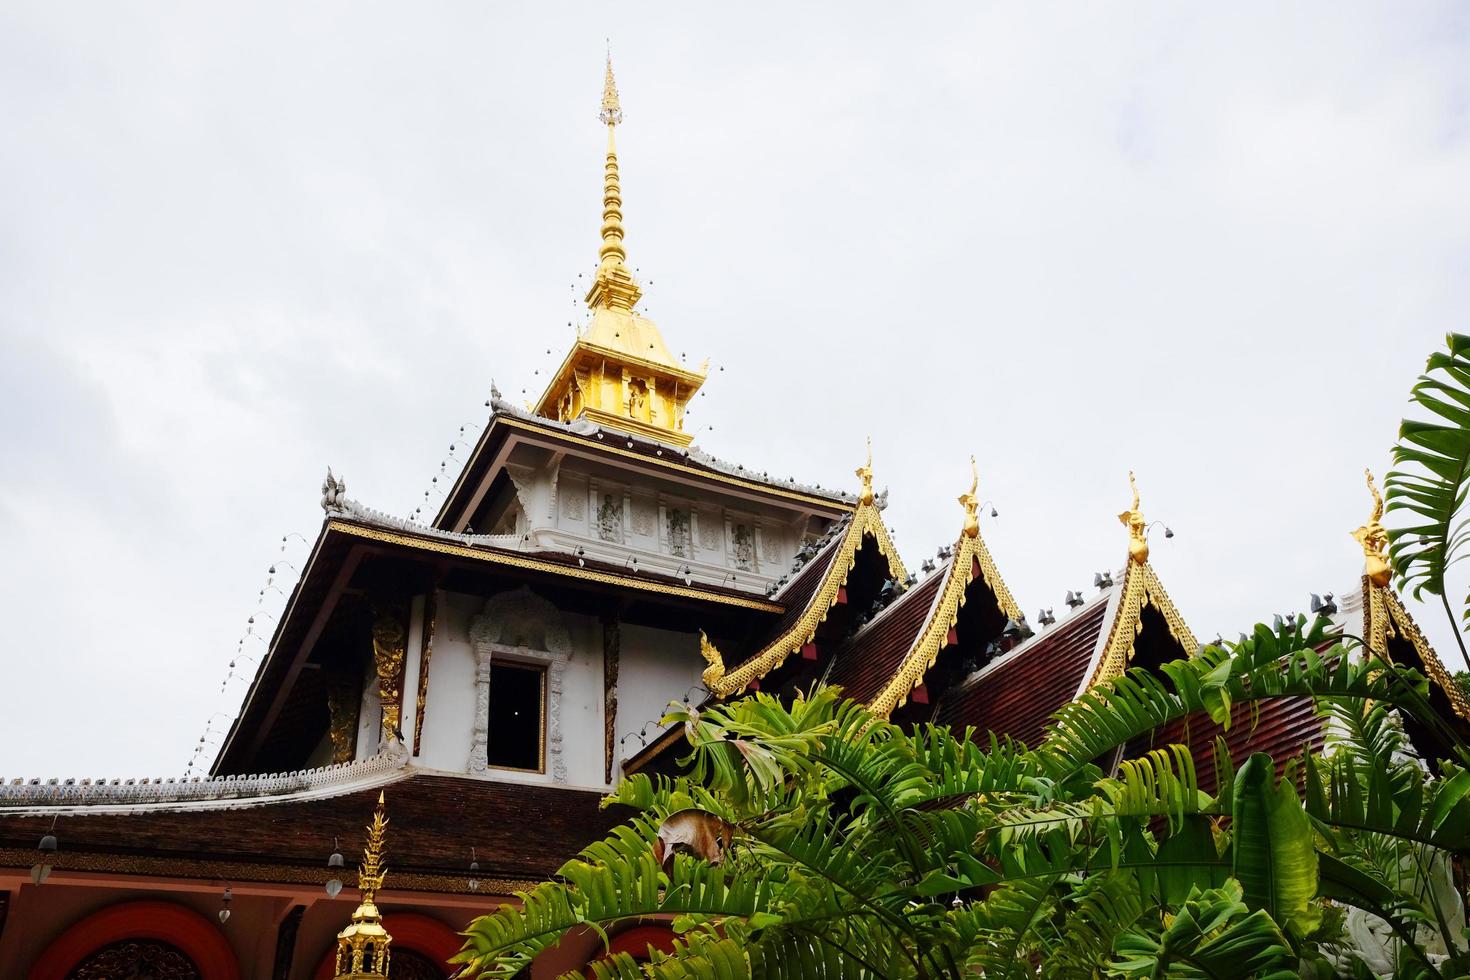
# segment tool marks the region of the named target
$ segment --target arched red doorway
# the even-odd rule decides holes
[[[607,950],[593,959],[594,961],[604,959],[618,953],[628,953],[637,961],[641,962],[649,960],[648,951],[650,947],[666,953],[672,948],[676,935],[670,927],[660,924],[645,924],[630,927],[610,937]],[[590,966],[583,971],[588,978],[593,976]]]
[[[383,915],[383,926],[392,938],[392,953],[396,954],[401,950],[408,950],[430,960],[440,968],[444,977],[449,977],[452,968],[446,961],[461,949],[464,939],[452,929],[441,922],[421,914],[408,912],[396,912]],[[335,945],[328,948],[313,975],[314,980],[332,980],[335,966]]]
[[[49,945],[29,973],[29,980],[65,980],[69,973],[95,953],[125,940],[154,940],[172,947],[190,960],[203,980],[239,980],[239,969],[233,950],[215,923],[199,913],[184,907],[161,901],[133,901],[107,907],[77,922]]]

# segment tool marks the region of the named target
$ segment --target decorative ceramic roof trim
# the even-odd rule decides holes
[[[1122,676],[1132,659],[1136,640],[1142,629],[1142,612],[1150,604],[1163,616],[1170,633],[1188,656],[1198,649],[1199,643],[1170,599],[1153,569],[1146,561],[1142,563],[1130,559],[1125,567],[1120,600],[1100,658],[1088,679],[1079,691],[1078,696],[1102,683],[1108,682]]]
[[[200,804],[221,803],[231,808],[285,796],[301,799],[338,795],[394,779],[406,768],[410,756],[401,743],[392,743],[378,754],[366,759],[285,773],[235,775],[187,779],[48,779],[15,780],[0,786],[0,813],[11,815],[28,811],[52,812],[57,808],[73,808],[99,813],[124,809],[138,812],[168,808],[175,804],[191,804],[187,809],[201,809]]]
[[[974,567],[979,564],[981,578],[996,598],[1001,610],[1011,619],[1020,620],[1023,614],[1003,581],[992,557],[980,536],[961,534],[946,572],[946,579],[935,600],[928,619],[891,679],[869,704],[869,711],[886,719],[893,710],[904,705],[912,691],[922,684],[927,673],[934,665],[966,601]]]
[[[767,612],[784,612],[782,605],[764,600],[640,579],[632,576],[572,566],[549,560],[470,547],[433,538],[410,537],[394,531],[329,520],[327,528],[352,536],[523,569],[623,587],[631,589],[730,605]]]
[[[723,657],[714,645],[702,636],[701,652],[709,665],[702,676],[706,686],[715,696],[726,697],[738,693],[783,664],[788,658],[814,639],[818,628],[826,619],[856,561],[856,556],[865,538],[871,537],[888,563],[890,579],[901,582],[907,573],[883,523],[876,502],[866,493],[845,533],[835,546],[837,550],[824,574],[824,579],[795,624],[753,656],[728,672],[723,667]]]
[[[1410,644],[1420,659],[1430,680],[1441,688],[1449,700],[1454,711],[1462,720],[1470,722],[1470,700],[1434,651],[1398,597],[1390,587],[1374,585],[1370,573],[1362,577],[1364,620],[1364,637],[1368,642],[1370,653],[1391,663],[1388,647],[1388,637],[1395,634]]]

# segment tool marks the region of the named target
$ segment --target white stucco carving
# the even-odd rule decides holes
[[[493,596],[470,624],[469,637],[476,661],[476,711],[467,769],[470,773],[485,774],[493,769],[488,762],[491,666],[495,659],[545,665],[547,677],[545,732],[546,766],[554,782],[567,783],[567,771],[563,754],[562,717],[562,695],[564,687],[564,669],[572,654],[571,640],[556,606],[525,587]]]

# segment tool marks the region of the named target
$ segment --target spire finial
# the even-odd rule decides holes
[[[1374,503],[1368,522],[1351,533],[1362,547],[1365,559],[1364,573],[1375,587],[1382,588],[1387,586],[1391,579],[1391,567],[1385,555],[1388,541],[1386,531],[1380,522],[1384,509],[1383,500],[1375,485],[1371,470],[1365,469],[1366,484]]]
[[[1129,547],[1130,559],[1139,564],[1145,563],[1149,555],[1149,548],[1146,538],[1146,522],[1140,507],[1140,497],[1133,471],[1129,470],[1130,487],[1132,491],[1132,507],[1118,515],[1121,523],[1128,527],[1130,536]]]
[[[859,477],[861,484],[859,500],[862,505],[871,505],[874,501],[871,437],[867,437],[866,462],[855,470],[855,475]]]
[[[386,830],[385,801],[384,793],[380,791],[372,822],[367,828],[367,836],[359,872],[360,904],[352,914],[349,924],[338,935],[334,976],[339,980],[385,980],[389,975],[391,937],[382,925],[382,917],[375,903],[376,895],[382,888],[387,869],[384,863]]]
[[[610,127],[620,124],[623,119],[611,59],[609,42],[606,60],[605,76],[601,110],[599,117],[602,122]]]
[[[608,126],[608,145],[605,164],[603,212],[601,231],[602,244],[599,250],[600,264],[586,299],[592,309],[609,308],[626,312],[631,310],[641,296],[641,289],[625,264],[626,252],[623,243],[624,231],[622,223],[620,176],[615,143],[615,128],[623,119],[609,51],[607,58],[603,94],[599,119]]]
[[[978,482],[978,472],[975,458],[972,454],[970,458],[972,473],[972,480],[969,490],[958,498],[958,502],[964,507],[966,515],[963,530],[964,536],[972,538],[977,537],[979,533],[978,517],[979,501],[977,496]]]

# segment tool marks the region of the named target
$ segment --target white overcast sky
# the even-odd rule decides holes
[[[1177,531],[1154,542],[1155,565],[1199,637],[1236,631],[1356,582],[1361,555],[1348,534],[1367,513],[1361,468],[1385,469],[1410,384],[1445,331],[1470,327],[1470,7],[1460,4],[722,5],[382,4],[35,4],[0,7],[0,599],[3,777],[179,774],[211,715],[222,729],[244,689],[219,685],[286,532],[315,537],[324,467],[345,473],[352,497],[397,514],[413,510],[463,423],[482,422],[490,384],[534,396],[571,341],[571,281],[595,261],[604,132],[597,121],[605,37],[610,36],[627,119],[619,134],[629,255],[671,349],[720,365],[695,406],[700,445],[727,460],[847,487],[870,434],[896,537],[911,567],[958,533],[971,452],[1001,516],[982,525],[1008,583],[1031,616],[1124,559],[1128,468],[1137,469],[1146,512]],[[1438,607],[1417,610],[1450,663],[1457,662]]]

